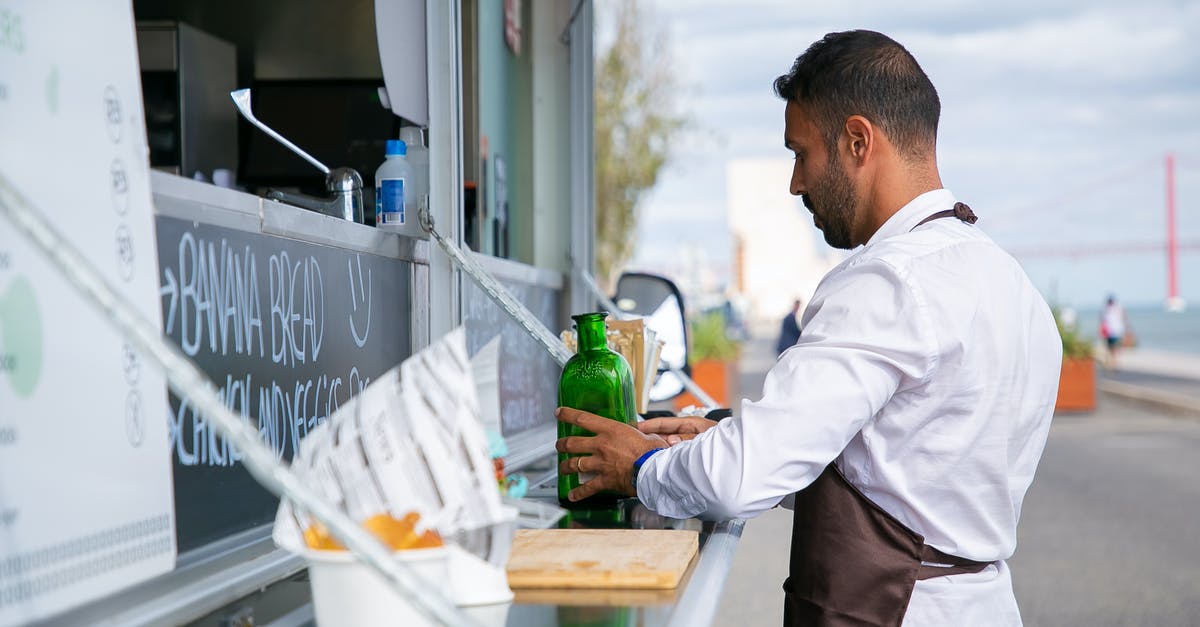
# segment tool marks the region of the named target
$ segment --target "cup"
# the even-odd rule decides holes
[[[308,564],[316,620],[318,627],[394,627],[398,625],[422,626],[431,624],[419,610],[370,567],[357,561],[350,552],[304,549],[299,552]],[[446,546],[434,548],[396,551],[394,557],[435,588],[444,590],[445,583],[449,578],[449,560]]]

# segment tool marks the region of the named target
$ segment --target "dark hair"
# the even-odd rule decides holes
[[[934,150],[940,111],[940,102],[935,88],[913,56],[899,43],[880,33],[866,30],[828,33],[797,58],[790,71],[774,80],[774,90],[779,97],[803,105],[811,111],[819,128],[831,149],[835,146],[845,121],[851,115],[862,115],[882,129],[901,154],[908,157],[926,156]]]

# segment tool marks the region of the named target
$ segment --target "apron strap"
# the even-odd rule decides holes
[[[978,218],[966,203],[956,202],[953,209],[941,211],[928,216],[916,225],[910,231],[915,229],[933,220],[943,218],[954,217],[968,224],[974,224]]]
[[[921,552],[921,563],[917,576],[918,581],[942,576],[979,573],[994,562],[979,562],[945,553],[927,544],[923,544]]]

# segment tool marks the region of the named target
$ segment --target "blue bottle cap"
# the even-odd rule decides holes
[[[385,156],[393,156],[397,155],[404,156],[407,154],[407,147],[405,142],[401,140],[387,140]]]

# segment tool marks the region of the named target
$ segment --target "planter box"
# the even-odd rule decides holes
[[[1095,362],[1090,358],[1064,358],[1061,373],[1055,408],[1056,411],[1093,411],[1096,407],[1096,385]]]
[[[698,386],[713,398],[717,402],[719,407],[729,407],[729,383],[732,379],[733,366],[737,363],[715,360],[700,360],[692,364],[691,376]],[[690,405],[702,405],[702,403],[691,394],[686,391],[673,399],[676,412]]]

